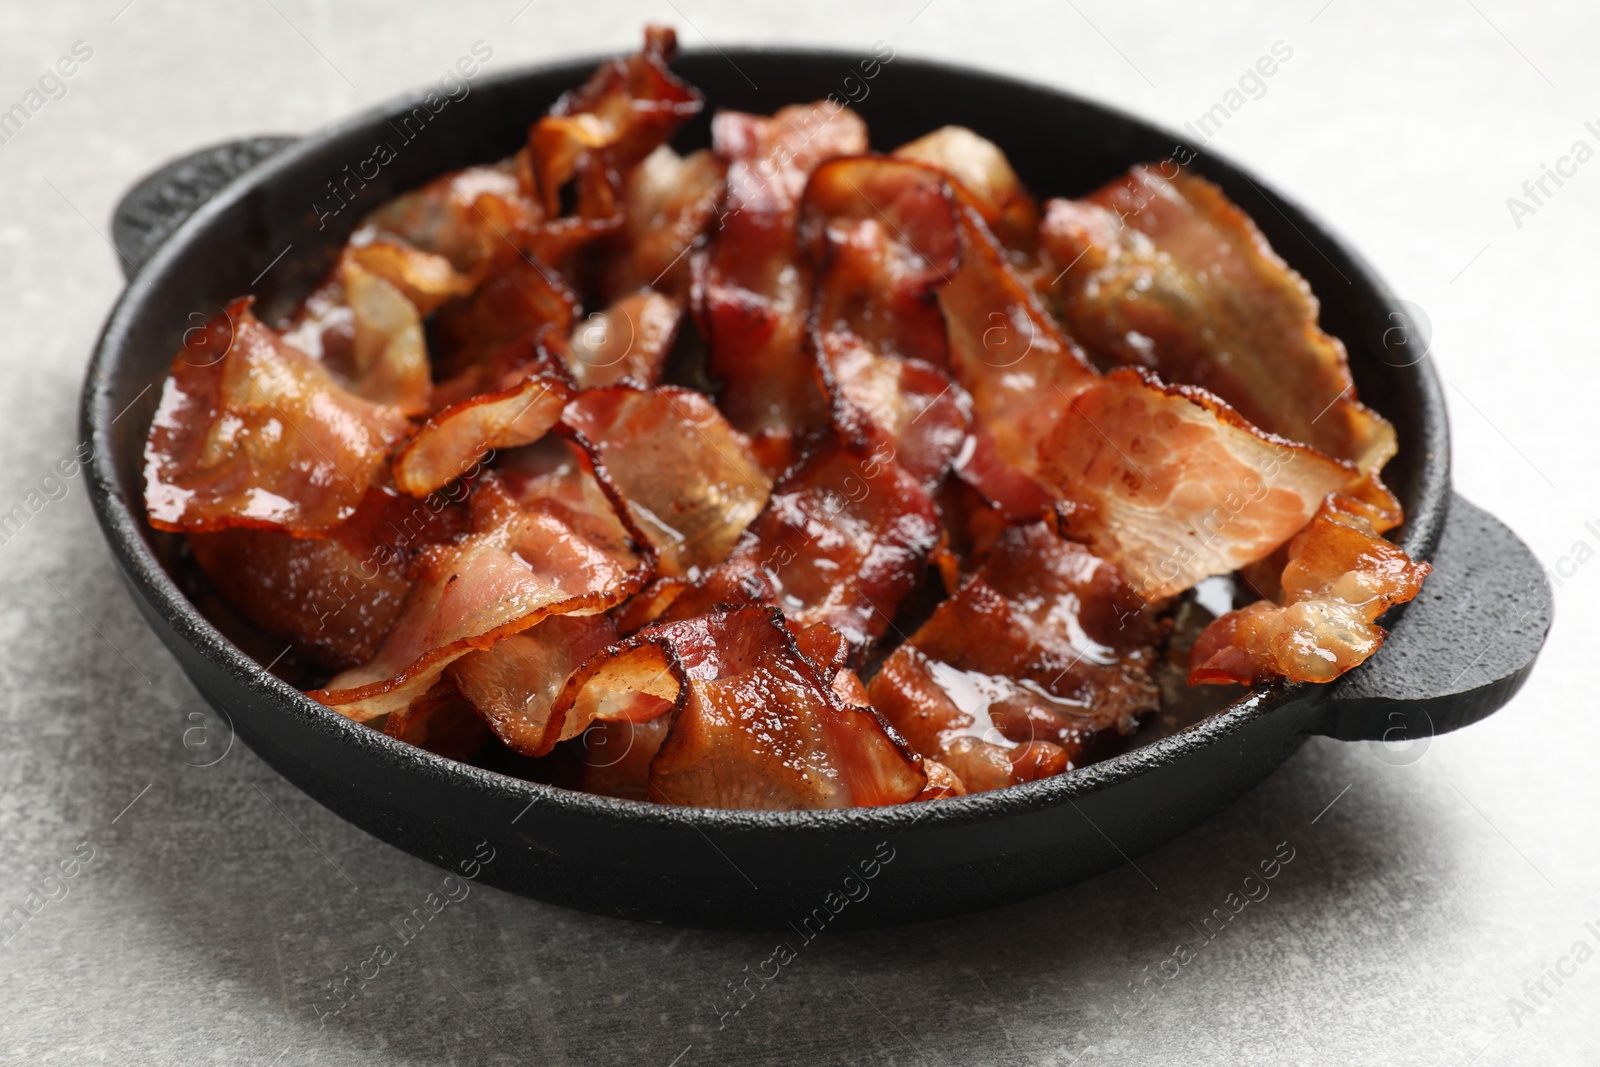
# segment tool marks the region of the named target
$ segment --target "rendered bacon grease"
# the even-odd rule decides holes
[[[1329,682],[1378,650],[1382,612],[1415,596],[1428,570],[1382,537],[1403,518],[1379,471],[1396,450],[1393,427],[1357,399],[1342,344],[1318,328],[1316,297],[1218,188],[1171,163],[1139,167],[1079,200],[1034,200],[996,144],[952,126],[890,151],[873,150],[864,120],[834,100],[788,105],[769,116],[717,111],[710,148],[681,156],[668,142],[705,101],[669,71],[675,34],[651,27],[639,54],[608,62],[538,119],[514,157],[445,175],[378,208],[357,227],[329,275],[288,319],[269,326],[243,298],[185,341],[165,385],[146,448],[146,505],[152,527],[185,534],[214,610],[287,642],[322,684],[309,694],[337,712],[432,751],[612,796],[695,807],[794,809],[894,804],[993,789],[1063,773],[1111,753],[1162,703],[1158,675],[1181,597],[1200,580],[1234,573],[1267,596],[1213,620],[1191,643],[1188,683]]]

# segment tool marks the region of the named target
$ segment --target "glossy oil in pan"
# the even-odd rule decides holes
[[[402,849],[452,869],[486,840],[495,850],[481,880],[531,897],[610,915],[701,926],[878,925],[932,918],[1043,893],[1118,865],[1181,834],[1249,791],[1313,733],[1353,740],[1414,740],[1473,722],[1503,705],[1527,677],[1550,624],[1549,588],[1533,556],[1501,523],[1450,492],[1447,416],[1432,359],[1420,358],[1404,309],[1360,258],[1304,211],[1240,169],[1204,150],[1192,165],[1244,209],[1322,300],[1322,326],[1346,342],[1361,398],[1396,424],[1401,451],[1384,473],[1407,509],[1401,544],[1436,567],[1418,599],[1385,619],[1393,634],[1378,655],[1331,686],[1279,685],[1259,691],[1192,727],[1077,772],[1002,790],[893,808],[781,813],[672,808],[571,792],[444,759],[347,720],[264,671],[193,608],[161,561],[171,557],[171,536],[152,532],[142,519],[141,452],[162,380],[184,330],[237,294],[255,292],[268,318],[297,302],[329,267],[360,214],[442,172],[507,156],[521,144],[528,124],[594,68],[588,59],[479,79],[405,141],[396,123],[420,104],[407,98],[304,139],[255,139],[198,153],[155,174],[126,198],[115,224],[120,248],[138,270],[109,318],[83,387],[82,427],[96,448],[89,479],[98,520],[138,605],[202,695],[230,718],[239,737],[288,779],[342,817]],[[858,107],[878,146],[892,146],[946,124],[967,125],[999,144],[1038,195],[1082,195],[1134,164],[1174,156],[1181,139],[1102,105],[1009,78],[900,57],[881,67]],[[710,107],[763,111],[840,93],[862,57],[832,53],[740,49],[682,55],[673,68],[707,95],[708,110],[679,135],[680,150],[707,144]],[[371,161],[380,142],[395,150],[373,178]],[[756,90],[734,66],[759,77]],[[354,190],[349,204],[330,190]]]

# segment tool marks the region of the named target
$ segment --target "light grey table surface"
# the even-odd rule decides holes
[[[196,722],[219,728],[123,592],[77,479],[0,550],[0,661],[6,732],[0,748],[0,912],[39,892],[52,898],[0,947],[0,1063],[614,1064],[809,1063],[1576,1064],[1600,1061],[1600,963],[1572,950],[1600,929],[1595,631],[1584,607],[1600,597],[1600,495],[1595,488],[1598,161],[1587,161],[1518,219],[1506,201],[1582,141],[1600,149],[1600,11],[1591,4],[1524,5],[1502,0],[1015,4],[950,0],[762,5],[694,0],[560,4],[547,0],[418,5],[100,0],[0,7],[0,109],[9,107],[80,40],[93,54],[0,152],[0,355],[4,368],[0,511],[25,497],[75,442],[79,379],[102,318],[122,287],[107,219],[128,184],[177,153],[246,133],[309,131],[430,80],[480,39],[494,48],[489,70],[630,45],[647,19],[675,23],[686,44],[776,41],[866,48],[882,38],[903,54],[947,58],[1058,84],[1178,127],[1205,112],[1277,41],[1294,54],[1211,142],[1326,217],[1428,316],[1452,411],[1457,488],[1511,523],[1559,576],[1556,631],[1530,684],[1500,715],[1397,762],[1366,747],[1316,739],[1249,797],[1174,844],[1097,879],[1026,903],[947,922],[819,939],[724,1030],[711,1013],[726,983],[769,954],[771,937],[632,925],[548,907],[483,887],[447,909],[345,1012],[318,1027],[318,990],[439,884],[441,872],[352,828],[290,786],[241,745],[203,769],[183,741]],[[1281,841],[1296,853],[1273,886],[1157,996],[1137,1002],[1129,991]],[[65,860],[88,855],[69,881],[49,881]]]

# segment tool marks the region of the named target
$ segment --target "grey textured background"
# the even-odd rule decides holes
[[[1276,40],[1295,49],[1261,98],[1240,109],[1213,142],[1328,218],[1429,318],[1452,409],[1459,490],[1509,521],[1560,576],[1555,634],[1527,690],[1494,719],[1405,755],[1316,740],[1254,794],[1179,842],[1099,879],[1028,903],[938,924],[864,934],[825,934],[722,1031],[708,1005],[771,952],[770,938],[631,925],[558,910],[482,888],[446,910],[343,1014],[317,1027],[318,989],[440,884],[441,873],[356,831],[298,793],[240,745],[211,767],[190,766],[225,740],[121,589],[77,481],[0,551],[0,660],[6,735],[0,750],[0,912],[20,903],[86,841],[94,858],[0,950],[0,1061],[11,1063],[612,1064],[810,1063],[1593,1064],[1600,1024],[1600,960],[1586,960],[1532,1016],[1514,1019],[1508,1003],[1600,922],[1594,625],[1586,617],[1600,592],[1600,498],[1594,480],[1594,263],[1600,160],[1590,162],[1517,227],[1504,201],[1600,121],[1596,7],[1483,0],[1024,4],[905,0],[883,3],[583,2],[500,0],[428,6],[261,0],[195,5],[154,0],[0,6],[0,109],[80,38],[95,55],[0,154],[0,354],[4,367],[0,511],[21,499],[75,442],[75,404],[84,360],[122,281],[106,237],[112,204],[131,181],[177,153],[244,133],[308,131],[436,77],[479,38],[495,49],[489,70],[633,43],[643,20],[675,22],[686,44],[781,40],[867,48],[873,41],[1066,86],[1176,126],[1201,114]],[[1129,991],[1281,841],[1296,851],[1270,892],[1148,1002]]]

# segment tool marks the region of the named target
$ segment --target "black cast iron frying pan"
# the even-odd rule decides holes
[[[488,840],[496,858],[482,869],[483,881],[550,902],[610,915],[699,926],[784,927],[836,902],[847,877],[873,871],[868,896],[845,907],[829,925],[868,926],[927,919],[1039,894],[1108,869],[1182,834],[1250,790],[1314,733],[1347,740],[1418,740],[1482,719],[1509,700],[1528,675],[1551,622],[1551,597],[1540,566],[1509,529],[1450,491],[1448,426],[1439,381],[1404,307],[1356,254],[1300,208],[1208,150],[1193,165],[1243,207],[1322,299],[1322,325],[1347,343],[1361,396],[1396,424],[1401,450],[1384,474],[1407,508],[1403,547],[1436,566],[1419,600],[1389,615],[1390,642],[1368,663],[1329,687],[1282,685],[1254,692],[1198,724],[1075,773],[999,791],[894,808],[782,813],[669,808],[575,793],[444,759],[356,724],[308,699],[242,653],[191,605],[164,564],[171,546],[142,521],[140,454],[162,380],[184,330],[237,294],[255,292],[269,315],[290,306],[326,271],[361,213],[445,171],[506,156],[519,145],[529,122],[594,68],[586,59],[475,80],[467,98],[447,104],[409,144],[391,121],[411,113],[421,98],[403,99],[304,139],[264,138],[217,147],[176,162],[142,182],[118,208],[116,238],[133,278],[106,325],[83,388],[81,423],[96,452],[88,473],[97,515],[134,599],[202,695],[230,718],[239,736],[289,780],[346,819],[412,854],[453,869]],[[1168,159],[1181,139],[1112,109],[1055,90],[941,64],[897,58],[864,81],[855,55],[735,49],[684,54],[674,67],[716,106],[769,113],[784,104],[850,94],[879,146],[892,146],[945,124],[966,124],[998,143],[1039,195],[1081,195],[1135,163]],[[371,157],[381,141],[398,153],[336,217],[328,186]],[[679,136],[680,149],[707,144],[709,110]]]

